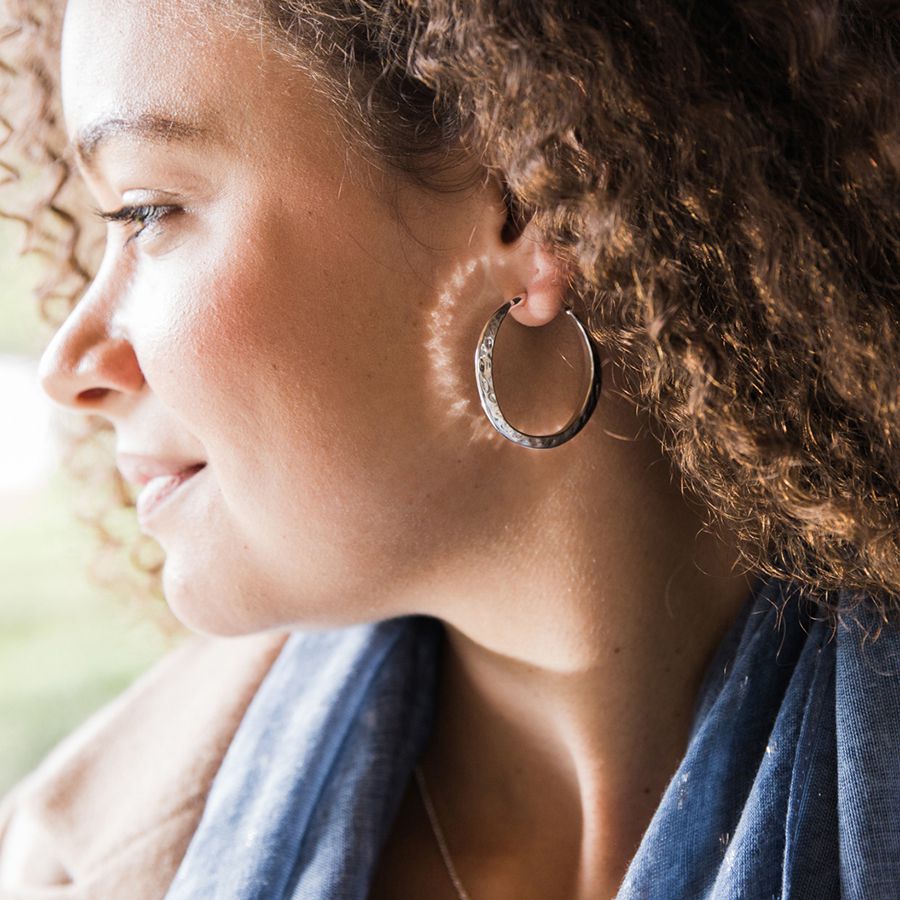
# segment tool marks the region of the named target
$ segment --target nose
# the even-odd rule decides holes
[[[45,350],[40,361],[38,375],[43,390],[55,403],[79,412],[102,414],[109,411],[113,397],[138,392],[144,383],[144,378],[131,342],[125,335],[114,333],[101,308],[92,305],[86,296],[73,310],[57,332]]]

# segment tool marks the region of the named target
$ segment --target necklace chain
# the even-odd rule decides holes
[[[469,896],[463,886],[454,866],[425,781],[424,771],[418,763],[415,768],[415,774],[419,789],[431,826],[448,873],[460,900],[470,900]]]

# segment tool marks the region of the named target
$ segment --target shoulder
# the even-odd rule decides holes
[[[47,886],[69,885],[71,892],[61,896],[128,896],[133,898],[161,896],[179,863],[199,819],[213,777],[249,703],[284,644],[287,634],[282,632],[235,638],[190,637],[58,745],[34,772],[9,793],[0,806],[0,896],[25,898]],[[134,882],[134,873],[141,872],[140,884]]]

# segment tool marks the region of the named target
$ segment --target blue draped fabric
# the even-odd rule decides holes
[[[787,581],[762,580],[716,651],[700,688],[689,746],[662,799],[619,890],[619,900],[835,898],[900,899],[900,630],[886,628],[877,642],[863,640],[864,619],[833,631],[800,602],[796,586]],[[384,841],[433,725],[443,628],[435,618],[412,616],[342,630],[293,633],[252,702],[217,775],[201,821],[166,899],[228,898],[236,900],[364,900]]]

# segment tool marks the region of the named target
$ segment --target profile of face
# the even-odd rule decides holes
[[[315,627],[371,620],[428,608],[445,574],[490,559],[541,453],[516,447],[492,432],[479,407],[471,362],[482,326],[499,305],[526,290],[537,301],[543,284],[557,281],[541,249],[524,237],[503,240],[507,211],[498,184],[486,177],[457,192],[426,190],[356,151],[344,138],[334,109],[313,89],[312,79],[260,35],[217,12],[218,6],[173,0],[69,0],[62,43],[62,87],[67,132],[79,148],[79,165],[97,208],[109,220],[106,250],[97,276],[46,350],[40,372],[46,391],[61,405],[110,419],[115,428],[117,453],[150,457],[163,467],[204,466],[172,493],[141,512],[141,527],[160,542],[166,556],[162,585],[171,608],[192,629],[225,635],[299,624]],[[583,370],[539,351],[537,333],[554,329],[513,327],[502,330],[511,361],[507,383],[544,384],[541,408],[564,422],[583,390]],[[578,358],[580,342],[563,324],[557,341]],[[521,422],[535,397],[523,394],[520,422],[550,431],[548,420]]]

